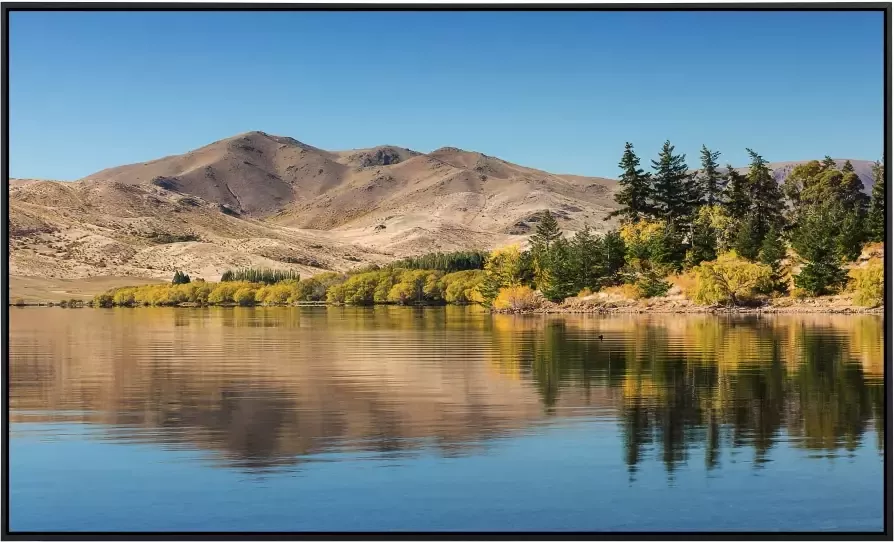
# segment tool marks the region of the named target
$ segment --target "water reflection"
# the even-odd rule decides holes
[[[875,432],[875,446],[882,450],[884,419],[882,318],[874,316],[791,316],[728,318],[709,316],[497,316],[457,307],[423,309],[385,308],[305,308],[209,309],[12,310],[10,316],[10,418],[12,422],[83,422],[102,429],[101,438],[213,451],[224,466],[254,471],[323,459],[327,451],[369,452],[377,457],[399,457],[424,448],[449,456],[481,453],[489,440],[539,430],[564,420],[602,418],[620,426],[619,465],[626,465],[632,481],[645,462],[659,461],[670,476],[699,449],[707,473],[719,469],[740,448],[757,470],[772,460],[772,448],[782,441],[804,450],[804,454],[836,457],[854,450]]]

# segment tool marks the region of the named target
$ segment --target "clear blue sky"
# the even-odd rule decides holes
[[[10,13],[10,176],[75,179],[107,167],[178,154],[243,131],[260,130],[333,150],[392,144],[427,152],[442,146],[457,146],[554,172],[614,177],[625,140],[633,142],[645,165],[668,137],[695,167],[702,142],[724,153],[721,160],[742,166],[746,161],[745,147],[752,147],[772,161],[823,157],[877,159],[883,148],[883,13],[729,12],[428,13],[422,12],[65,13]]]

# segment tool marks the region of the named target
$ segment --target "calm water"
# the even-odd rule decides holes
[[[367,530],[634,530],[817,530],[880,531],[883,527],[883,322],[880,317],[815,315],[737,318],[705,316],[597,317],[493,316],[476,309],[379,307],[374,309],[306,308],[116,309],[10,309],[10,528],[14,531]]]

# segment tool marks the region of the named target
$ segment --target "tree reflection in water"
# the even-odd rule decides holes
[[[113,438],[149,440],[163,445],[215,450],[228,466],[255,471],[319,459],[321,454],[340,450],[394,458],[428,446],[448,457],[478,452],[487,440],[525,430],[546,419],[597,416],[617,419],[624,461],[632,481],[645,461],[661,461],[668,475],[702,453],[706,472],[722,468],[726,455],[747,450],[754,468],[762,468],[782,440],[816,455],[835,456],[855,451],[872,432],[881,453],[884,440],[883,319],[873,316],[716,317],[712,316],[497,316],[459,307],[416,309],[393,307],[354,309],[332,307],[256,309],[121,309],[86,311],[18,311],[11,322],[10,411],[12,422],[82,421],[113,429]]]

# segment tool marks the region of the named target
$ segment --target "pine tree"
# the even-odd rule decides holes
[[[774,226],[769,230],[765,236],[759,252],[758,261],[770,267],[772,275],[771,278],[771,291],[777,291],[783,293],[787,290],[782,271],[782,261],[786,256],[786,247],[778,229]]]
[[[712,205],[721,201],[724,185],[723,175],[719,172],[719,165],[717,161],[721,153],[718,151],[711,151],[704,144],[701,150],[701,160],[702,168],[699,178],[704,201],[708,205]]]
[[[750,207],[747,178],[742,175],[730,165],[727,165],[727,182],[724,192],[723,205],[728,215],[735,220],[742,220],[747,214]]]
[[[531,252],[534,269],[534,278],[535,286],[542,291],[551,280],[550,275],[561,262],[553,261],[562,256],[553,249],[555,245],[563,236],[557,222],[551,212],[547,210],[542,216],[534,234],[530,238]]]
[[[838,227],[838,235],[836,240],[840,256],[849,261],[855,261],[859,256],[862,251],[863,242],[866,240],[865,220],[862,214],[856,209],[846,207],[841,204],[841,208],[835,219]]]
[[[659,268],[663,270],[673,270],[677,271],[681,269],[686,256],[685,246],[683,242],[682,235],[673,223],[667,223],[659,235],[656,235],[650,239],[648,248],[649,254],[649,260]]]
[[[172,280],[172,284],[185,284],[190,283],[191,280],[188,274],[182,272],[176,269]]]
[[[749,214],[740,225],[734,241],[734,249],[738,255],[754,262],[758,257],[764,236],[760,232],[761,226],[759,218],[753,214]]]
[[[822,161],[821,164],[823,170],[836,170],[837,168],[836,162],[829,156],[827,154]]]
[[[751,203],[750,210],[757,223],[755,231],[757,237],[756,241],[758,246],[763,242],[764,235],[773,227],[779,227],[783,221],[782,215],[784,203],[779,185],[768,166],[768,162],[751,149],[746,149],[752,160],[747,177]]]
[[[579,291],[585,288],[598,289],[605,274],[603,248],[601,240],[593,235],[590,229],[587,225],[585,228],[577,232],[572,239],[570,249],[571,264],[575,281],[575,289]]]
[[[693,208],[692,196],[690,186],[690,177],[684,154],[674,155],[674,147],[669,140],[663,144],[657,160],[652,160],[652,166],[655,171],[653,178],[653,196],[657,216],[676,224],[688,224]]]
[[[795,285],[814,296],[831,293],[846,282],[846,273],[842,266],[841,244],[839,240],[839,224],[836,222],[842,218],[843,210],[839,202],[829,201],[808,207],[801,215],[799,223],[792,233],[792,246],[805,263],[800,272],[795,278]]]
[[[850,161],[851,160],[846,160],[845,164],[843,166],[841,171],[844,173],[850,173],[855,171],[854,167]]]
[[[685,263],[686,267],[695,267],[703,261],[714,260],[717,256],[717,233],[709,222],[703,219],[700,215],[693,223],[692,235],[689,252],[687,250]]]
[[[606,233],[601,240],[601,244],[603,259],[603,267],[605,275],[603,281],[603,285],[618,284],[620,272],[626,263],[625,255],[626,251],[625,244],[620,234],[617,230],[613,230]]]
[[[844,205],[855,212],[861,217],[865,216],[869,202],[869,198],[865,192],[865,187],[862,181],[851,165],[848,171],[849,160],[842,169],[842,173],[838,187],[838,196]]]
[[[866,227],[868,240],[876,242],[881,242],[885,241],[885,183],[884,166],[878,160],[873,166],[872,170],[873,178],[873,185],[872,194],[867,217]]]
[[[571,255],[571,248],[569,242],[562,237],[552,243],[549,250],[549,267],[541,277],[539,288],[542,294],[547,298],[553,301],[560,301],[579,292]]]
[[[540,249],[548,251],[553,243],[557,240],[562,237],[562,234],[557,221],[550,211],[546,210],[542,215],[540,221],[537,226],[535,234],[531,236],[530,240],[532,249]]]
[[[618,182],[621,188],[615,195],[614,200],[622,207],[606,216],[605,220],[618,216],[630,221],[635,221],[652,214],[650,201],[651,197],[651,181],[650,174],[644,172],[639,166],[640,160],[634,152],[632,143],[627,142],[619,166],[623,172]]]

